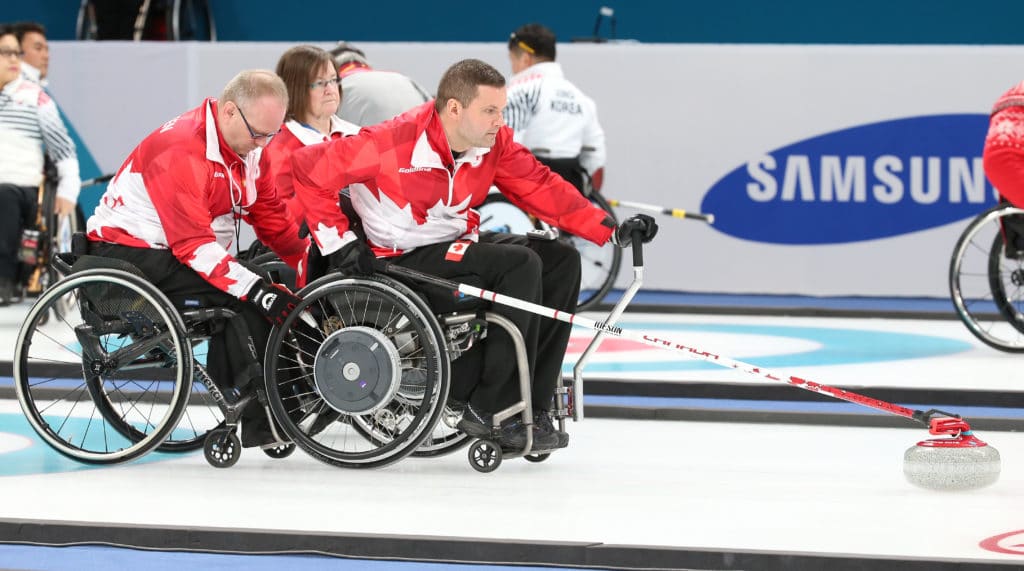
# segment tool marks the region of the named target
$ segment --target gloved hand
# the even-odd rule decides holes
[[[653,217],[645,214],[637,214],[620,223],[612,235],[612,242],[617,245],[624,248],[629,247],[632,242],[632,234],[638,230],[642,231],[642,243],[648,243],[656,236],[659,227]]]
[[[288,288],[282,285],[265,281],[258,281],[246,295],[246,301],[254,304],[257,308],[270,323],[280,326],[295,309],[302,300],[291,292]]]
[[[338,270],[344,274],[366,276],[374,274],[373,264],[375,256],[369,246],[362,240],[356,239],[329,255],[329,269]]]

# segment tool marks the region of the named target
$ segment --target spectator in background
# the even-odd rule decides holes
[[[57,187],[57,210],[61,213],[72,213],[80,188],[80,181],[75,148],[52,100],[39,85],[28,80],[21,73],[21,47],[13,28],[0,26],[0,305],[6,305],[20,296],[20,288],[14,288],[19,266],[17,255],[22,229],[35,223],[39,188],[43,178],[44,154],[54,163],[59,176]]]
[[[45,89],[48,83],[49,52],[45,29],[42,25],[35,22],[21,22],[14,25],[13,29],[23,53],[21,65],[21,76]],[[78,159],[74,143],[68,135],[67,140],[70,147],[70,155],[65,166],[55,165],[58,182],[58,191],[55,206],[56,213],[61,216],[74,214],[80,188],[79,169]],[[57,109],[60,128],[65,134],[69,131]],[[73,181],[67,178],[71,176],[75,177]]]
[[[45,88],[48,82],[47,80],[49,60],[49,51],[45,28],[41,24],[34,22],[19,22],[14,25],[14,31],[23,52],[22,73],[25,77]]]
[[[329,53],[315,46],[301,45],[287,50],[280,58],[276,67],[276,72],[286,85],[289,97],[285,121],[280,133],[264,151],[269,160],[280,198],[284,201],[292,218],[300,224],[303,220],[301,207],[294,197],[290,156],[294,150],[306,146],[357,133],[360,127],[335,116],[343,97],[336,65]]]
[[[370,126],[392,118],[431,99],[430,94],[412,79],[399,73],[373,69],[367,61],[363,52],[343,40],[330,52],[338,68],[344,98],[338,114],[340,118],[360,126]]]
[[[584,193],[588,185],[599,192],[602,186],[606,153],[604,132],[598,120],[595,102],[565,78],[561,65],[556,62],[556,36],[551,30],[539,24],[527,24],[513,32],[508,41],[509,57],[513,73],[508,90],[507,124],[514,132],[514,140],[529,148],[539,159]]]

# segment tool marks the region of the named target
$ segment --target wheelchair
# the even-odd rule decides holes
[[[986,210],[973,220],[958,239],[951,258],[949,273],[950,294],[958,316],[974,336],[989,346],[1002,351],[1014,353],[1024,352],[1024,210],[1004,202]]]
[[[16,395],[29,423],[46,443],[66,457],[89,464],[114,464],[136,459],[150,452],[182,452],[203,448],[207,462],[216,467],[229,467],[238,461],[242,449],[236,431],[241,409],[256,398],[270,419],[276,442],[262,447],[267,456],[283,459],[298,447],[324,463],[347,468],[380,468],[410,456],[438,457],[469,445],[469,462],[479,472],[495,471],[504,458],[523,456],[534,462],[544,461],[552,451],[532,449],[531,430],[524,450],[502,450],[496,443],[500,422],[519,413],[527,425],[532,423],[527,356],[519,330],[501,315],[488,311],[485,302],[451,296],[416,293],[400,280],[387,275],[353,278],[332,274],[312,282],[298,293],[304,300],[283,324],[271,330],[260,385],[246,396],[216,385],[205,371],[205,343],[232,314],[225,308],[177,308],[128,262],[62,253],[54,259],[64,277],[40,296],[19,331],[14,359]],[[452,362],[485,337],[489,326],[505,328],[515,342],[522,400],[495,415],[494,438],[473,440],[456,428],[462,415],[447,404]],[[570,411],[572,387],[559,387],[552,416],[561,430]],[[57,319],[42,318],[55,311]]]
[[[43,292],[30,310],[17,336],[13,368],[17,397],[30,425],[53,449],[67,457],[89,464],[111,464],[135,459],[155,449],[164,452],[184,452],[202,448],[209,433],[224,423],[223,415],[206,386],[194,391],[193,385],[203,383],[206,345],[215,311],[205,310],[177,311],[168,299],[131,266],[114,260],[61,253],[52,261],[64,277]]]

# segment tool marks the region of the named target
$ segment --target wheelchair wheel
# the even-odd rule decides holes
[[[622,249],[609,242],[601,246],[579,237],[569,235],[568,239],[580,253],[581,259],[581,286],[577,310],[581,311],[593,308],[600,303],[612,288],[617,278],[621,264]],[[589,197],[592,202],[607,212],[610,217],[618,224],[618,220],[612,209],[600,194],[593,192]]]
[[[595,307],[613,287],[621,265],[622,249],[610,243],[600,246],[582,238],[564,234],[561,239],[568,240],[581,255],[581,284],[577,307],[578,312]],[[478,210],[481,218],[480,230],[524,234],[530,230],[541,227],[540,223],[514,205],[502,193],[489,194]],[[595,192],[591,194],[590,200],[605,211],[617,222],[614,212],[603,198]]]
[[[13,366],[17,397],[31,427],[57,452],[84,463],[109,464],[132,460],[160,446],[173,432],[188,405],[191,387],[192,355],[181,317],[162,293],[142,278],[121,270],[93,269],[72,274],[44,292],[30,310],[18,334]],[[58,319],[42,319],[58,303],[75,308]]]
[[[450,378],[449,365],[439,325],[425,303],[405,286],[383,277],[348,279],[333,274],[310,284],[299,293],[304,300],[282,325],[272,331],[265,364],[268,398],[275,418],[293,442],[315,458],[339,467],[366,468],[386,466],[412,453],[433,430],[447,397]],[[304,321],[310,316],[317,322],[315,328]]]
[[[975,337],[990,346],[1003,351],[1016,353],[1024,351],[1024,249],[1024,239],[1015,228],[1024,229],[1024,210],[1002,203],[982,213],[969,224],[957,242],[950,262],[949,281],[951,297],[959,317]]]
[[[455,427],[461,417],[461,413],[455,413],[445,405],[441,420],[435,426],[432,432],[420,445],[412,455],[416,457],[436,457],[446,455],[459,450],[468,445],[473,439],[469,436]]]

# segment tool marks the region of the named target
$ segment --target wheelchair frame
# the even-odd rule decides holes
[[[433,456],[454,452],[471,441],[455,427],[461,415],[447,406],[450,363],[487,334],[485,324],[505,329],[515,345],[521,400],[494,415],[493,438],[475,439],[469,450],[470,464],[480,472],[494,471],[504,458],[524,457],[533,462],[545,461],[552,451],[533,449],[532,430],[522,451],[503,451],[496,443],[500,423],[518,414],[529,429],[533,421],[528,361],[522,336],[513,323],[496,313],[475,308],[467,311],[436,312],[397,277],[430,282],[429,276],[403,274],[397,266],[381,263],[384,274],[357,279],[328,274],[299,291],[302,302],[283,324],[271,329],[262,376],[253,394],[241,396],[215,384],[192,351],[213,334],[211,322],[235,317],[225,308],[178,309],[131,265],[126,270],[109,267],[72,272],[73,254],[59,254],[52,262],[65,277],[41,294],[19,331],[14,370],[18,400],[33,429],[56,451],[81,463],[112,464],[135,459],[153,450],[176,452],[203,448],[209,464],[227,468],[238,461],[242,448],[236,433],[240,410],[255,397],[266,413],[275,441],[261,447],[268,456],[282,459],[298,447],[325,463],[350,468],[383,467],[410,455]],[[566,417],[582,420],[582,367],[602,339],[600,331],[576,365],[572,387],[558,383],[553,416],[562,431]],[[634,282],[605,321],[614,324],[641,285],[642,267],[634,267]],[[89,322],[89,312],[113,299],[128,302]],[[35,350],[46,344],[63,357],[63,370],[54,373],[53,354]],[[197,409],[212,420],[195,423],[188,412]],[[90,299],[89,287],[104,292],[102,300]],[[436,278],[434,283],[452,289],[453,283]],[[92,406],[87,415],[74,411]],[[154,410],[155,419],[141,413]],[[59,319],[46,319],[53,310]],[[63,334],[49,331],[67,327]]]

